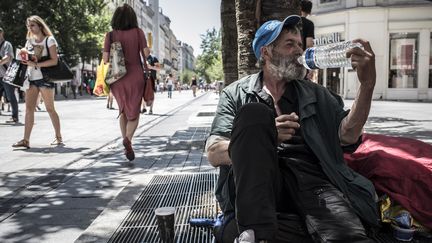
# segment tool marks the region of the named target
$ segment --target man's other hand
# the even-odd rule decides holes
[[[296,130],[300,128],[300,124],[298,122],[299,117],[296,113],[292,112],[292,113],[288,115],[286,114],[281,115],[277,117],[276,117],[275,121],[278,134],[278,143],[282,143],[284,141],[291,139],[294,134],[295,134]]]

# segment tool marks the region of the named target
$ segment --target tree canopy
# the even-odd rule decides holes
[[[181,72],[180,77],[182,82],[188,84],[191,82],[193,76],[197,74],[193,71],[188,69],[186,69]]]
[[[66,60],[70,65],[74,65],[78,63],[80,56],[85,62],[100,56],[104,34],[110,27],[109,25],[110,17],[107,11],[103,0],[94,0],[90,1],[84,0],[46,0],[42,1],[24,0],[0,0],[0,24],[5,32],[5,38],[16,48],[25,44],[27,30],[25,20],[32,15],[37,15],[44,19],[50,28],[59,44],[61,53],[63,53]]]
[[[201,35],[202,41],[200,47],[203,49],[202,54],[197,57],[196,72],[208,82],[216,80],[222,80],[223,78],[222,62],[221,51],[221,39],[220,32],[214,28],[207,30],[207,32]]]

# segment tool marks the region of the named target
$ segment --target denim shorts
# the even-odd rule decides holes
[[[48,88],[53,89],[55,86],[56,85],[52,82],[47,81],[46,79],[41,79],[37,80],[33,80],[29,81],[30,85],[31,86],[35,86],[39,88]]]

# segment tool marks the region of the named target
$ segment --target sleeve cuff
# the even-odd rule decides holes
[[[362,142],[362,136],[364,135],[360,135],[356,143],[347,145],[342,144],[341,146],[344,153],[351,153],[355,152],[358,147],[359,147]]]
[[[211,135],[207,138],[205,146],[205,152],[208,153],[208,151],[209,147],[210,147],[214,144],[221,141],[227,141],[230,139],[228,138],[223,136],[217,135]]]

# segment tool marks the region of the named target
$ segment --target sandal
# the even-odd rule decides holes
[[[125,147],[124,152],[126,156],[126,158],[130,161],[131,161],[135,159],[135,155],[130,141],[126,136],[123,140],[123,146]]]
[[[49,145],[58,145],[56,146],[61,145],[63,144],[62,137],[56,137],[52,143]]]
[[[27,149],[29,149],[30,148],[29,143],[29,141],[24,139],[23,139],[18,142],[12,145],[12,147],[16,148],[25,147]]]

